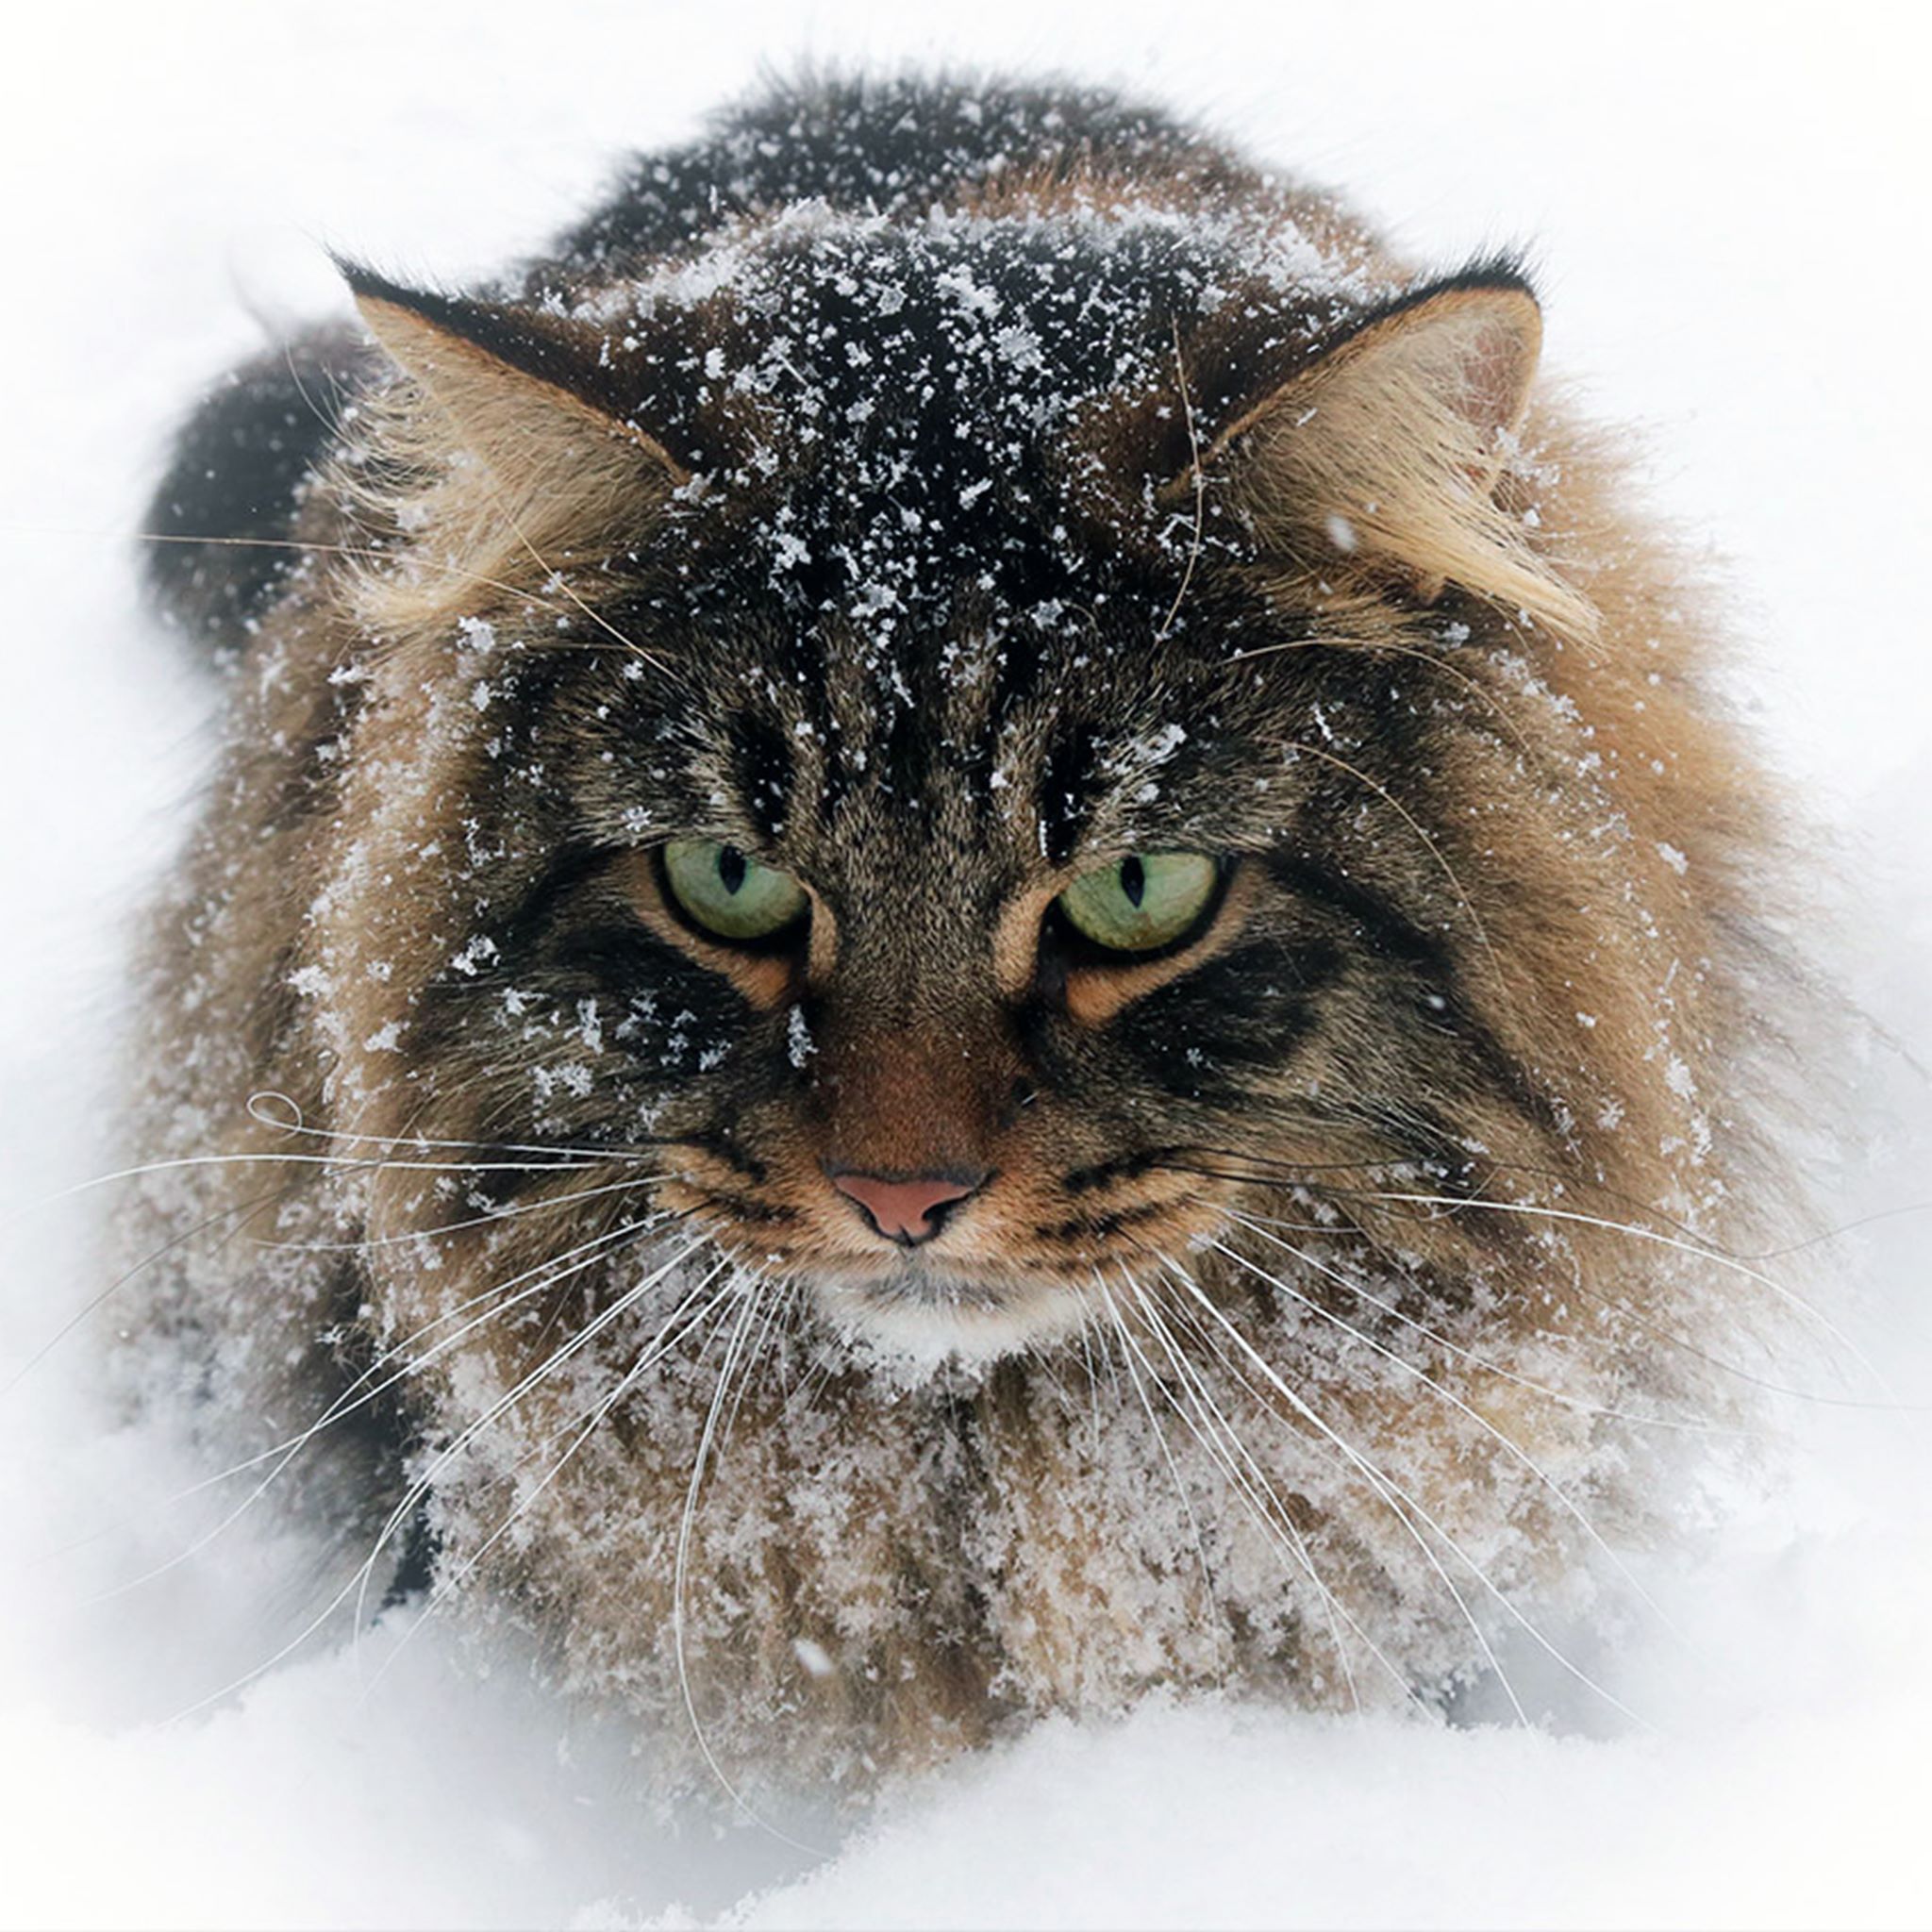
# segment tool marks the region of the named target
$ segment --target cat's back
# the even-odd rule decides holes
[[[1054,180],[1099,178],[1127,190],[1183,193],[1202,203],[1252,199],[1267,193],[1267,179],[1223,146],[1158,109],[1096,88],[983,82],[955,75],[875,79],[815,76],[775,87],[715,117],[706,136],[680,148],[635,157],[612,195],[567,236],[533,276],[554,266],[617,272],[672,255],[721,226],[808,202],[842,213],[916,220],[936,207],[955,207],[1021,182],[1033,193]]]

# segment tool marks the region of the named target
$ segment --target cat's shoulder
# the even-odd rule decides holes
[[[288,541],[303,492],[339,436],[347,404],[368,380],[373,359],[360,334],[345,324],[329,324],[292,337],[220,377],[199,399],[176,430],[142,525],[148,589],[164,619],[222,650],[238,647],[301,563],[304,553]]]

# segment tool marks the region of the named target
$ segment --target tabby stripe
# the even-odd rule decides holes
[[[1270,873],[1288,890],[1324,906],[1350,922],[1374,957],[1400,961],[1423,970],[1434,979],[1448,981],[1456,975],[1446,941],[1413,923],[1386,896],[1318,861],[1300,856],[1274,855],[1267,860]]]
[[[730,739],[736,785],[742,807],[766,841],[774,842],[785,829],[791,793],[793,768],[790,745],[774,727],[762,719],[740,715],[731,724]]]
[[[1419,926],[1381,893],[1307,858],[1278,856],[1270,859],[1270,870],[1282,884],[1348,918],[1375,958],[1406,963],[1423,974],[1445,1003],[1433,1023],[1473,1061],[1481,1081],[1548,1139],[1558,1140],[1553,1105],[1499,1041],[1488,1024],[1478,1016],[1462,988],[1457,962],[1448,941]]]
[[[1074,722],[1058,730],[1049,747],[1040,783],[1036,806],[1044,856],[1052,865],[1065,865],[1076,848],[1093,801],[1095,783],[1095,741],[1091,729],[1083,723]]]

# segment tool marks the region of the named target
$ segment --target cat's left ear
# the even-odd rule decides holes
[[[364,322],[379,344],[443,411],[459,444],[507,478],[524,478],[561,463],[615,484],[639,475],[674,490],[691,482],[691,470],[661,439],[634,421],[620,391],[604,336],[536,308],[409,289],[352,263],[338,262]]]
[[[1558,579],[1527,541],[1522,520],[1498,502],[1499,487],[1526,412],[1541,341],[1541,310],[1528,282],[1511,269],[1482,269],[1408,292],[1320,349],[1312,359],[1242,407],[1158,494],[1163,507],[1181,510],[1205,480],[1227,490],[1267,549],[1332,572],[1363,571],[1400,579],[1424,603],[1454,582],[1502,605],[1524,608],[1573,634],[1594,627],[1588,602]]]

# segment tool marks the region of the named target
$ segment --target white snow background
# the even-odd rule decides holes
[[[1824,1341],[1790,1380],[1830,1400],[1773,1402],[1775,1465],[1694,1547],[1659,1555],[1645,1574],[1669,1613],[1589,1660],[1652,1725],[1613,1735],[1553,1689],[1548,1728],[1508,1730],[1158,1707],[1108,1728],[1057,1726],[895,1797],[881,1819],[818,1864],[752,1830],[670,1833],[641,1812],[620,1747],[547,1701],[511,1657],[482,1679],[429,1626],[383,1671],[398,1632],[338,1633],[208,1709],[178,1715],[266,1657],[310,1580],[303,1547],[242,1524],[145,1585],[125,1585],[189,1546],[211,1518],[169,1500],[197,1475],[154,1435],[111,1432],[86,1389],[112,1302],[19,1373],[100,1289],[86,1235],[112,1191],[55,1200],[108,1162],[125,934],[177,828],[207,745],[210,691],[140,612],[131,537],[167,428],[197,386],[260,341],[258,323],[337,305],[322,242],[412,275],[457,278],[529,249],[585,205],[621,149],[678,140],[763,61],[958,59],[1114,80],[1205,114],[1265,156],[1333,182],[1444,266],[1486,243],[1530,242],[1545,295],[1550,361],[1650,441],[1657,498],[1728,560],[1748,691],[1801,807],[1834,828],[1848,908],[1825,958],[1898,1045],[1867,1035],[1847,1078],[1867,1143],[1828,1175],[1819,1213],[1832,1226],[1929,1198],[1927,961],[1932,949],[1932,663],[1927,641],[1926,42],[1911,8],[1204,5],[974,0],[941,26],[847,0],[808,6],[190,5],[20,11],[0,40],[0,1921],[8,1924],[381,1925],[890,1924],[1913,1924],[1932,1920],[1929,1437]],[[1924,1305],[1932,1213],[1904,1213],[1826,1242],[1821,1291],[1907,1405],[1932,1401],[1932,1323]]]

